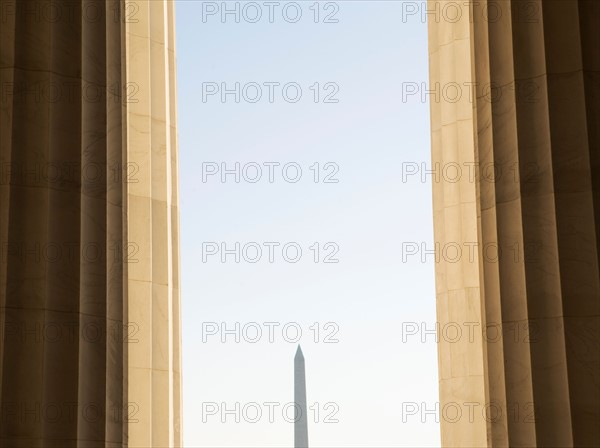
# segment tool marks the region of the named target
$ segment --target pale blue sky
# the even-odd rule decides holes
[[[264,16],[257,23],[248,23],[256,12],[248,9],[237,24],[232,16],[208,15],[203,22],[202,11],[209,12],[223,2],[177,1],[178,113],[181,197],[182,303],[183,303],[184,438],[187,447],[293,446],[293,424],[286,422],[280,408],[293,400],[293,359],[297,344],[285,340],[280,330],[287,322],[295,322],[303,331],[301,342],[306,360],[309,406],[319,403],[319,423],[308,418],[311,447],[439,446],[439,428],[431,416],[425,424],[416,416],[403,424],[401,402],[435,403],[438,399],[435,341],[402,343],[401,322],[435,322],[433,259],[421,264],[418,256],[402,264],[402,242],[427,242],[432,248],[431,184],[417,182],[402,183],[402,163],[429,161],[429,105],[418,100],[402,103],[402,82],[428,82],[427,27],[420,19],[403,22],[401,3],[392,1],[319,2],[319,23],[314,23],[314,1],[298,2],[303,15],[297,23],[289,23],[280,12],[290,2],[278,2],[272,23],[268,22],[268,5],[258,2]],[[298,83],[303,95],[296,104],[286,101],[276,86],[273,103],[263,86],[263,98],[254,104],[229,94],[224,104],[218,94],[202,99],[203,83]],[[211,403],[277,402],[273,424],[266,415],[256,423],[235,422],[233,414],[222,424],[220,411],[217,415],[203,415]],[[231,335],[224,344],[219,335],[203,335],[212,323],[279,322],[272,344],[265,333],[255,344],[242,339],[238,344]],[[236,162],[263,166],[262,178],[254,184],[230,175],[222,182],[217,174],[202,181],[203,164],[224,162],[232,169]],[[264,247],[262,258],[254,264],[230,254],[223,264],[219,253],[202,261],[203,249],[249,243],[246,258],[254,257],[256,245]],[[291,241],[303,250],[300,260],[293,264],[283,258],[281,247]],[[297,183],[286,182],[281,171],[286,162],[302,167],[302,175]],[[313,341],[314,333],[309,327],[318,321],[321,339],[337,328],[338,344]],[[322,421],[333,408],[324,409],[325,403],[335,403],[337,424]],[[269,262],[265,241],[281,244],[275,248],[273,264]],[[265,162],[276,162],[274,183],[269,182]],[[337,183],[322,183],[323,176],[337,168]],[[337,263],[323,263],[323,257],[337,248]],[[337,103],[323,103],[323,95],[335,90]],[[314,183],[315,162],[319,163],[320,182]],[[319,242],[319,263],[314,262],[314,243]],[[256,165],[247,165],[247,177],[254,176]],[[315,83],[319,82],[319,103],[314,102]],[[329,12],[338,23],[322,23]],[[247,85],[246,96],[255,95],[252,85]]]

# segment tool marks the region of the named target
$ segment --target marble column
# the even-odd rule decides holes
[[[473,338],[439,339],[440,410],[453,402],[462,407],[464,418],[469,409],[474,409],[473,418],[456,420],[442,414],[441,429],[443,446],[600,446],[600,248],[600,155],[598,125],[600,118],[600,3],[592,0],[512,0],[455,2],[428,0],[430,78],[431,102],[432,162],[441,174],[433,181],[434,231],[441,255],[436,265],[437,314],[441,326],[452,323],[479,329]],[[462,247],[461,257],[444,256],[443,247]],[[461,168],[462,176],[445,176],[444,168],[452,166]]]
[[[0,0],[0,81],[1,87],[0,132],[0,398],[0,445],[15,447],[181,447],[181,401],[176,102],[174,36],[174,3],[166,0],[141,1],[95,0],[60,2],[45,0]]]

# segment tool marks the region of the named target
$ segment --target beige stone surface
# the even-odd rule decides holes
[[[600,446],[600,301],[599,242],[600,236],[599,141],[598,137],[600,45],[596,31],[600,24],[600,3],[587,0],[485,0],[461,3],[461,21],[429,19],[430,85],[454,83],[473,86],[466,98],[476,98],[469,104],[445,100],[431,101],[432,163],[476,163],[477,178],[456,183],[441,179],[433,185],[435,241],[445,244],[476,242],[480,251],[474,261],[463,257],[458,263],[442,259],[436,266],[437,313],[440,324],[468,321],[500,329],[501,339],[481,335],[472,343],[439,341],[440,404],[471,401],[503,410],[499,418],[475,419],[470,425],[441,419],[443,446]],[[486,255],[489,245],[500,248],[502,255],[494,259]],[[429,10],[442,9],[446,1],[428,0]],[[493,166],[503,174],[490,180],[485,167]],[[490,99],[490,86],[497,94]]]
[[[0,436],[0,446],[53,447],[181,447],[181,388],[176,103],[173,1],[161,0],[128,2],[89,0],[70,2],[2,0],[0,78],[3,88],[10,85],[12,90],[2,97],[0,113],[0,163],[3,175],[0,181],[0,396],[3,408]],[[46,15],[51,6],[61,9],[59,19]],[[59,168],[58,176],[46,174]]]

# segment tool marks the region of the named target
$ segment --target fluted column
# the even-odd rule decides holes
[[[181,446],[180,415],[181,409],[176,105],[173,1],[160,0],[134,2],[89,0],[78,2],[58,2],[47,0],[1,0],[0,78],[2,89],[0,116],[0,400],[1,404],[0,445],[15,447]]]
[[[443,89],[454,82],[462,89],[461,99],[431,98],[432,162],[441,167],[458,163],[464,173],[458,182],[442,177],[433,186],[435,240],[441,245],[456,244],[464,249],[459,260],[441,258],[436,267],[437,308],[439,324],[471,322],[483,329],[474,340],[461,338],[458,342],[439,340],[440,406],[452,402],[476,409],[473,422],[441,420],[443,446],[600,446],[600,365],[599,176],[599,142],[598,138],[600,53],[596,31],[600,23],[599,3],[586,0],[486,0],[452,4],[460,9],[460,16],[429,18],[430,83]],[[444,11],[445,1],[429,0],[429,10]],[[469,167],[475,167],[475,177],[469,177]],[[494,412],[480,414],[484,407]],[[472,257],[469,247],[478,248]]]
[[[181,407],[179,301],[179,285],[177,153],[174,34],[174,1],[151,1],[135,2],[135,8],[125,11],[132,16],[126,20],[125,44],[127,59],[125,74],[128,84],[126,88],[135,98],[127,107],[127,132],[128,162],[137,172],[136,182],[128,182],[127,201],[128,205],[127,240],[136,251],[135,262],[127,263],[128,321],[139,326],[138,343],[129,345],[128,362],[129,401],[139,405],[136,419],[140,422],[129,426],[130,446],[181,446],[180,417]]]

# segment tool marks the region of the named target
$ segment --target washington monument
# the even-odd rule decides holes
[[[308,448],[307,412],[306,388],[305,371],[305,360],[300,346],[298,346],[294,361],[294,401],[297,414],[295,419],[294,434],[294,448]]]

